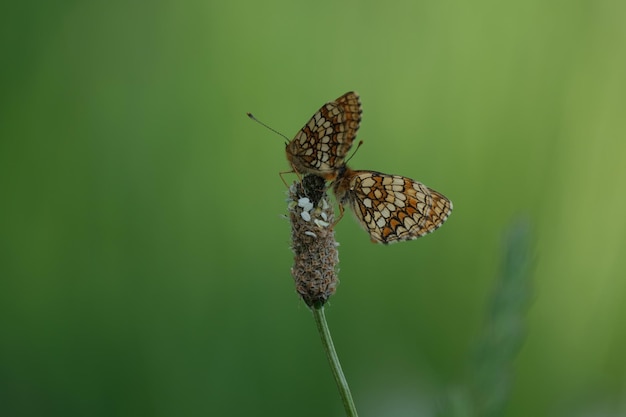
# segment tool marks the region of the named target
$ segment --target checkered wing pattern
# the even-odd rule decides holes
[[[303,174],[313,174],[321,176],[328,180],[333,180],[337,175],[339,168],[343,165],[344,160],[354,141],[361,121],[361,104],[357,92],[348,92],[334,101],[327,103],[318,110],[307,123],[286,146],[286,155],[294,171]]]
[[[353,171],[346,167],[340,172],[334,187],[336,196],[341,205],[346,204],[351,208],[361,225],[370,235],[372,241],[387,244],[396,242],[416,239],[434,231],[446,221],[452,209],[452,203],[445,196],[421,183],[402,176],[385,174],[373,171]]]

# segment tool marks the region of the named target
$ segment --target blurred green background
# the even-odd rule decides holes
[[[386,247],[372,244],[350,215],[339,223],[341,285],[325,311],[361,416],[433,416],[438,398],[468,380],[468,361],[481,329],[502,258],[502,237],[511,222],[523,215],[532,221],[533,291],[524,344],[516,360],[507,416],[626,416],[626,44],[626,2],[607,1],[347,1],[283,2],[166,1],[146,2],[15,2],[2,6],[0,36],[2,54],[0,104],[0,416],[342,416],[343,411],[309,311],[294,293],[284,186],[277,173],[288,169],[282,139],[245,118],[247,110],[291,138],[321,105],[352,89],[360,92],[364,111],[359,138],[366,141],[350,165],[413,177],[446,194],[456,207],[443,229],[423,239]]]

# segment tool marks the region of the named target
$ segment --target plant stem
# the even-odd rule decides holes
[[[311,308],[322,342],[325,351],[331,368],[332,373],[338,388],[346,413],[347,417],[356,417],[358,416],[347,381],[343,373],[340,362],[335,349],[325,316],[323,306],[316,306]]]

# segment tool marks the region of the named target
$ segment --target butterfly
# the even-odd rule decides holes
[[[416,239],[432,232],[439,228],[447,219],[453,207],[452,202],[440,193],[419,182],[403,176],[386,174],[374,171],[360,170],[352,170],[344,164],[338,171],[337,176],[332,185],[334,193],[340,205],[340,219],[343,215],[345,204],[350,208],[363,228],[369,233],[371,241],[386,244]]]
[[[286,156],[293,170],[300,174],[312,174],[320,176],[329,181],[336,178],[353,143],[360,125],[362,111],[359,96],[356,92],[348,92],[335,100],[327,103],[320,108],[286,146]]]

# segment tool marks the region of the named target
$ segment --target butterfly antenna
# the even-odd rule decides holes
[[[252,113],[248,112],[247,113],[248,117],[266,128],[282,137],[286,140],[286,144],[290,142],[290,139],[288,138],[283,134],[274,129],[257,119]]]
[[[363,140],[360,140],[355,149],[350,156],[346,159],[344,163],[345,163],[349,162],[356,153],[361,146],[362,144],[363,146]]]

